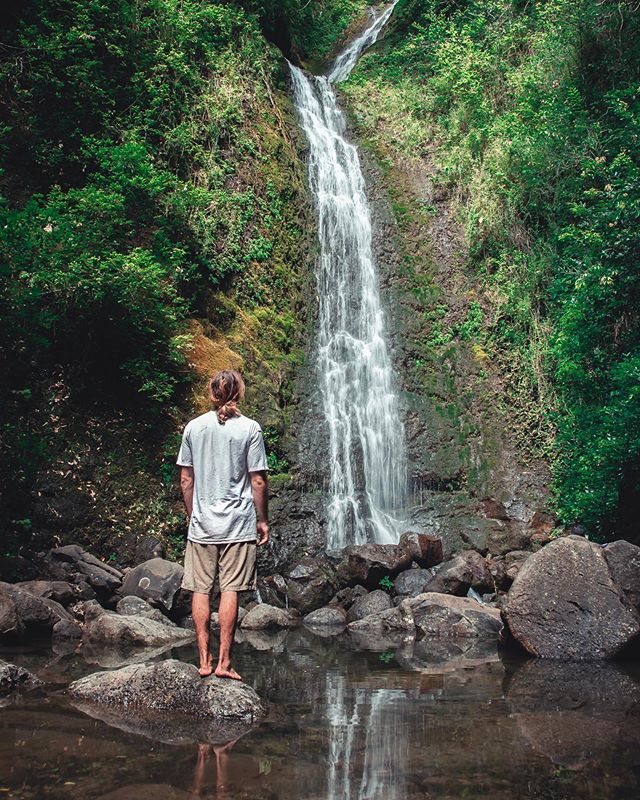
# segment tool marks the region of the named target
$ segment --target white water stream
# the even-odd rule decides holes
[[[405,435],[398,391],[385,338],[385,324],[372,248],[371,216],[365,192],[365,183],[356,147],[345,138],[345,121],[331,84],[347,78],[363,49],[373,44],[393,10],[394,2],[337,58],[328,76],[311,76],[291,65],[295,105],[309,144],[309,180],[317,211],[320,251],[317,275],[319,302],[319,323],[317,347],[317,368],[324,411],[329,431],[329,452],[318,455],[330,461],[327,549],[336,550],[350,544],[397,542],[402,526],[402,512],[406,491]]]

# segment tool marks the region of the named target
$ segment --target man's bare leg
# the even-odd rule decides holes
[[[210,634],[210,601],[209,594],[199,593],[194,592],[192,596],[192,615],[197,641],[198,650],[200,662],[199,671],[201,676],[205,677],[211,674],[213,670],[212,663],[213,659],[209,648]]]
[[[237,619],[238,607],[238,597],[236,591],[226,591],[221,592],[219,608],[220,638],[220,644],[218,664],[214,673],[219,677],[231,678],[237,680],[241,680],[241,676],[231,667],[231,655]]]

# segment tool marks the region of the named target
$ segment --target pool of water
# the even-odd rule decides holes
[[[306,798],[382,800],[473,798],[587,798],[591,799],[636,798],[640,773],[640,669],[638,664],[560,664],[522,659],[491,647],[458,643],[361,641],[347,635],[325,639],[301,629],[272,636],[243,634],[236,650],[236,663],[243,676],[271,705],[270,717],[234,742],[210,744],[195,741],[167,744],[88,716],[73,706],[63,689],[71,679],[120,662],[111,654],[55,653],[49,648],[0,652],[1,658],[25,665],[49,682],[47,694],[5,702],[0,711],[0,798],[83,798],[108,800],[209,798],[271,800]],[[189,647],[162,654],[195,662],[194,649]]]

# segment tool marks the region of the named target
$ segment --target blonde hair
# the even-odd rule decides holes
[[[245,387],[244,381],[240,373],[234,370],[222,370],[215,374],[210,380],[210,395],[213,406],[216,411],[220,424],[225,424],[226,420],[232,417],[241,415],[237,405],[244,397]]]

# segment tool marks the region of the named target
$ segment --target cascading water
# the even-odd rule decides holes
[[[320,250],[317,277],[319,301],[319,325],[317,347],[317,365],[323,406],[329,430],[330,496],[328,511],[327,549],[336,550],[350,544],[397,542],[402,523],[401,516],[406,490],[406,467],[404,427],[389,354],[385,340],[385,327],[372,248],[371,216],[365,192],[365,184],[356,147],[345,139],[345,121],[330,83],[346,79],[363,49],[373,44],[394,9],[395,1],[338,57],[328,76],[311,77],[291,64],[295,106],[309,143],[309,179],[317,210]]]

